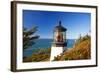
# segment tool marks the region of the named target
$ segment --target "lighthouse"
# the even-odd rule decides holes
[[[54,59],[54,57],[56,57],[64,52],[65,47],[67,46],[66,37],[66,32],[67,30],[64,26],[63,28],[62,24],[60,20],[57,26],[56,25],[53,31],[53,40],[51,48],[51,54],[50,61],[53,61]]]

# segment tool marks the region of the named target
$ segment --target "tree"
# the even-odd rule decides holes
[[[30,29],[28,29],[24,27],[23,30],[23,49],[26,49],[30,47],[34,44],[35,44],[35,40],[39,38],[39,36],[38,35],[34,35],[34,34],[37,30],[37,27],[33,27]]]

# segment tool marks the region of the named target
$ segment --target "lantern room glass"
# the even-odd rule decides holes
[[[61,31],[55,30],[57,31],[54,31],[53,35],[53,39],[55,43],[58,42],[66,42],[66,31]]]

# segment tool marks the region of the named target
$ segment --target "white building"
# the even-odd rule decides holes
[[[53,42],[51,48],[51,56],[50,61],[54,60],[54,57],[58,57],[56,56],[59,55],[63,53],[64,52],[64,48],[67,46],[66,37],[66,30],[68,30],[61,25],[61,21],[59,21],[59,25],[55,27],[53,33],[54,31],[53,36]]]

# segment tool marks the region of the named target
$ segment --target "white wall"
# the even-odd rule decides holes
[[[10,68],[10,7],[11,9],[10,5],[10,1],[12,0],[0,0],[0,73],[11,73]],[[53,70],[39,71],[35,71],[34,73],[42,73],[40,72],[47,73],[88,73],[86,72],[93,73],[99,73],[100,71],[100,64],[99,67],[88,68],[84,68],[70,69]],[[77,4],[92,5],[99,5],[100,8],[100,0],[30,0],[31,1],[37,1],[50,2],[65,3]],[[100,49],[99,49],[98,48],[99,56],[100,56]],[[100,38],[99,39],[98,37],[98,41],[100,44]],[[32,71],[30,72],[25,72],[28,73],[32,73],[34,72]],[[100,57],[99,58],[99,65],[100,63]],[[98,25],[98,28],[100,28],[100,25]],[[99,32],[99,37],[100,37],[100,33]],[[98,20],[100,19],[98,16]],[[99,12],[97,13],[100,13],[100,9]],[[99,17],[100,15],[100,14],[98,15]],[[30,1],[28,0],[26,0],[28,1]],[[100,21],[99,22],[100,24]],[[99,30],[100,32],[100,29]],[[100,45],[99,47],[100,48]]]

